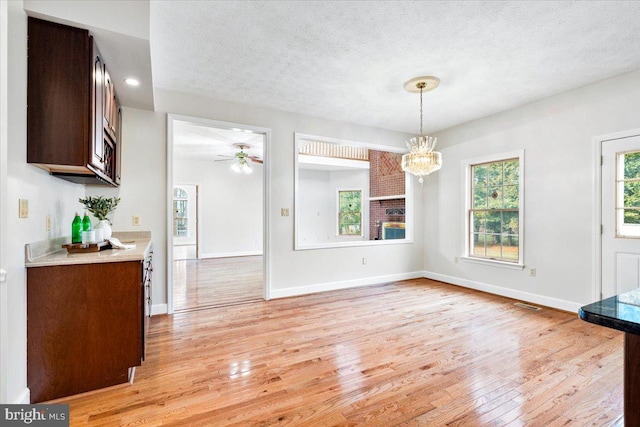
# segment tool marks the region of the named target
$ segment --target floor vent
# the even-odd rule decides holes
[[[519,302],[516,303],[514,303],[514,305],[519,307],[534,311],[539,311],[542,309],[539,307],[528,304]]]

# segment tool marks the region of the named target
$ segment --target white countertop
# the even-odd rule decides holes
[[[138,261],[144,260],[147,250],[151,244],[150,233],[132,233],[128,234],[123,232],[121,233],[114,233],[114,237],[119,238],[123,244],[135,244],[136,246],[130,249],[108,249],[97,252],[81,253],[68,253],[66,249],[62,248],[59,240],[50,242],[47,251],[45,242],[38,242],[31,244],[27,244],[25,250],[25,267],[29,268],[34,267],[65,265],[85,264],[115,262]]]

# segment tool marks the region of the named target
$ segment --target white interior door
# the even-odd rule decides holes
[[[173,198],[174,214],[174,228],[173,241],[174,245],[196,245],[197,239],[197,185],[189,184],[176,184],[174,187]]]
[[[602,267],[602,299],[640,287],[640,136],[636,135],[602,142],[601,208],[602,222]]]

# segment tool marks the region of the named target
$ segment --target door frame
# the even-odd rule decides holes
[[[167,179],[166,186],[167,202],[166,206],[167,222],[167,314],[174,314],[173,299],[173,240],[172,221],[173,161],[173,121],[187,121],[211,127],[231,130],[238,129],[250,131],[263,135],[263,258],[263,300],[270,300],[271,282],[271,242],[269,229],[271,206],[270,188],[271,180],[271,171],[269,158],[271,139],[271,129],[246,124],[222,121],[169,113],[167,117]]]
[[[593,181],[593,235],[592,276],[592,287],[593,299],[597,301],[602,299],[602,146],[604,142],[632,137],[636,136],[640,136],[640,128],[611,133],[592,137],[593,145],[593,162],[594,166]]]

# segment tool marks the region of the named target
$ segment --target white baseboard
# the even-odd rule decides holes
[[[263,255],[263,251],[249,251],[229,252],[225,253],[203,254],[200,255],[200,259],[219,258],[237,257],[252,256],[256,256]]]
[[[279,289],[270,289],[270,295],[271,299],[281,298],[315,293],[336,290],[386,283],[396,281],[420,278],[424,277],[423,272],[419,271],[418,272],[402,273],[390,275],[369,277],[367,278],[317,284]]]
[[[151,307],[151,316],[156,315],[167,314],[168,312],[168,304],[153,304]]]
[[[489,293],[537,304],[566,311],[577,313],[580,308],[583,304],[578,303],[516,290],[461,278],[428,271],[423,271],[423,277]]]
[[[20,405],[30,404],[30,390],[29,388],[25,388],[19,395],[17,399],[16,398],[14,402],[11,403],[16,404],[22,404]]]

